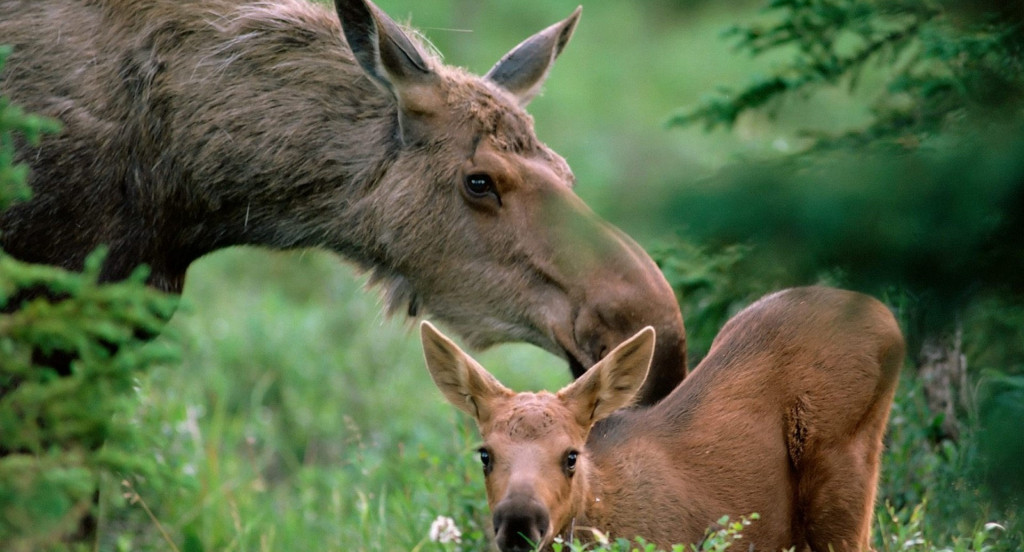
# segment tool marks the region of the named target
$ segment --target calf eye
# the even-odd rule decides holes
[[[492,197],[496,199],[500,207],[501,199],[494,181],[490,175],[483,173],[473,173],[465,177],[464,184],[466,190],[469,196],[478,199],[482,199],[488,197]]]
[[[482,464],[484,471],[485,475],[491,472],[492,465],[493,461],[490,452],[485,448],[480,448],[478,451],[480,460]]]
[[[570,476],[574,473],[576,466],[578,458],[578,451],[570,450],[566,455],[565,459],[564,468],[568,476]]]

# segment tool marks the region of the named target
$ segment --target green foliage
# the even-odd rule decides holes
[[[937,132],[943,132],[965,120],[1018,113],[1024,102],[1024,55],[1019,21],[976,15],[959,3],[934,0],[774,0],[767,3],[765,20],[751,25],[732,27],[726,35],[738,39],[737,48],[754,56],[777,50],[791,51],[790,61],[741,90],[728,89],[670,120],[673,125],[703,124],[707,128],[732,127],[742,114],[771,105],[790,94],[811,94],[824,88],[845,85],[852,89],[860,85],[865,72],[881,71],[883,84],[875,93],[872,121],[864,128],[851,130],[831,145],[873,145],[879,139],[897,139],[904,145],[913,145]]]
[[[879,538],[877,550],[881,552],[925,551],[952,552],[990,552],[998,550],[1010,550],[1012,545],[1007,543],[1003,538],[1006,528],[996,523],[987,523],[971,530],[963,537],[955,535],[949,538],[950,544],[943,546],[939,546],[929,540],[925,535],[927,503],[923,502],[908,510],[898,510],[887,504],[884,511],[878,513],[876,525]]]
[[[60,127],[55,121],[27,114],[0,95],[0,211],[4,210],[14,201],[27,199],[31,193],[25,182],[28,170],[27,165],[14,163],[15,137],[19,134],[30,143],[37,143],[43,133],[57,131]],[[0,72],[2,72],[4,64],[11,51],[9,46],[0,45]]]
[[[924,399],[922,379],[911,373],[905,373],[898,389],[890,419],[884,463],[879,486],[879,500],[886,508],[878,510],[877,545],[883,548],[890,545],[894,534],[904,534],[896,540],[904,543],[906,535],[916,533],[934,545],[948,545],[973,533],[978,524],[999,521],[1006,526],[1014,521],[990,504],[985,488],[978,485],[971,472],[978,457],[976,425],[971,424],[959,441],[952,440],[941,431],[942,416],[930,412]],[[1000,550],[1011,550],[1015,541],[1020,543],[1020,536],[994,534],[1003,545]]]
[[[701,186],[684,188],[662,203],[661,220],[686,220],[688,237],[716,248],[744,244],[757,259],[745,263],[752,268],[737,279],[762,279],[765,273],[789,284],[816,281],[824,271],[841,274],[845,285],[877,293],[890,285],[901,285],[957,309],[983,292],[1024,294],[1024,258],[1019,254],[1018,237],[1024,233],[1024,125],[1018,131],[948,137],[946,147],[905,152],[826,151],[800,157],[746,164],[724,170]],[[678,255],[685,259],[691,255],[683,250]]]
[[[599,531],[591,529],[595,542],[585,544],[576,539],[568,543],[557,537],[552,545],[553,552],[717,552],[723,552],[735,545],[740,549],[744,548],[743,530],[761,517],[756,512],[748,516],[741,516],[740,520],[730,521],[729,516],[723,516],[717,522],[707,529],[701,541],[697,543],[675,544],[666,549],[649,542],[641,536],[631,539],[621,538],[611,539]]]
[[[175,358],[174,346],[143,347],[144,337],[159,331],[174,311],[177,301],[145,287],[146,270],[140,269],[124,282],[104,285],[97,281],[105,252],[101,250],[88,257],[83,273],[72,273],[56,268],[22,263],[0,252],[0,375],[0,539],[6,551],[41,550],[66,546],[63,542],[93,512],[93,500],[98,474],[128,471],[140,474],[153,473],[153,465],[133,452],[137,429],[124,421],[123,413],[136,398],[132,389],[138,376],[148,365]],[[35,143],[42,133],[57,130],[55,122],[27,115],[0,97],[0,208],[27,197],[25,166],[14,164],[15,134]],[[39,361],[71,358],[70,373],[61,375]],[[6,48],[0,52],[0,65],[10,50]]]
[[[734,282],[771,287],[824,282],[866,291],[888,299],[903,322],[912,363],[922,338],[962,326],[969,374],[958,409],[967,427],[957,442],[942,433],[943,416],[930,412],[923,395],[926,383],[911,373],[905,374],[893,411],[880,495],[891,505],[878,543],[885,549],[1014,549],[1022,540],[1019,511],[1020,481],[1024,479],[1014,421],[1020,421],[1020,385],[1024,284],[1020,237],[1024,232],[1024,37],[1020,10],[995,3],[918,0],[770,0],[757,22],[732,27],[726,36],[738,41],[738,49],[754,56],[779,55],[776,69],[741,88],[729,88],[670,120],[672,124],[744,130],[744,121],[766,113],[782,126],[786,110],[843,88],[851,95],[870,96],[870,115],[864,123],[840,125],[829,133],[788,112],[806,140],[799,154],[743,161],[693,185],[681,186],[664,202],[660,221],[685,221],[685,236],[706,251],[735,251],[742,243],[743,255],[722,256],[730,271],[697,291],[694,308],[700,309],[708,290],[730,290],[718,304],[712,302],[697,330],[722,324],[734,308],[727,302]],[[670,247],[659,256],[668,274],[701,274],[708,262],[686,245]],[[676,289],[687,290],[687,279],[674,277]]]
[[[752,248],[742,244],[702,247],[680,236],[672,241],[666,241],[650,252],[680,299],[680,304],[686,329],[688,360],[692,367],[705,355],[723,323],[745,306],[768,291],[779,287],[778,282],[786,275],[767,271],[758,273],[749,266]]]
[[[1024,455],[1024,443],[1019,437],[1020,424],[1024,417],[1024,375],[1012,375],[992,371],[983,381],[979,413],[979,428],[978,443],[980,462],[978,474],[999,501],[1009,505],[1012,511],[1020,512],[1024,502],[1024,471],[1020,467],[1020,460]]]

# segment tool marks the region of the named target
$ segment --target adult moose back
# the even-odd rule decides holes
[[[698,542],[708,526],[723,515],[739,516],[757,512],[762,517],[743,531],[742,549],[817,551],[868,551],[883,436],[904,353],[904,340],[894,317],[881,302],[860,294],[827,287],[793,288],[767,296],[734,316],[722,329],[705,358],[668,397],[651,407],[622,410],[645,379],[656,335],[649,327],[615,349],[585,375],[557,393],[513,393],[425,322],[422,332],[426,361],[435,382],[450,402],[476,418],[484,443],[480,450],[498,547],[504,552],[534,550],[530,542],[549,545],[556,535],[588,535],[581,528],[593,527],[617,537],[642,536],[661,545]]]
[[[660,335],[655,372],[642,397],[651,403],[670,391],[685,373],[685,340],[681,317],[671,290],[651,259],[629,238],[594,215],[572,192],[574,179],[565,161],[537,139],[524,107],[536,93],[577,25],[579,11],[519,44],[481,78],[444,64],[367,0],[336,0],[334,11],[305,0],[0,0],[0,40],[16,48],[0,81],[0,92],[30,111],[60,119],[65,129],[36,147],[20,146],[19,159],[31,165],[34,197],[0,215],[0,247],[23,260],[80,269],[85,256],[102,243],[110,246],[102,278],[119,280],[142,262],[152,267],[151,285],[179,293],[190,262],[216,249],[238,244],[330,248],[370,271],[385,291],[389,309],[428,313],[459,332],[475,347],[511,340],[530,342],[567,358],[576,376],[640,327],[654,324]]]

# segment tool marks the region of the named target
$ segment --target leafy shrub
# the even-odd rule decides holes
[[[81,274],[52,267],[26,264],[0,252],[0,375],[0,540],[7,551],[31,551],[72,546],[73,535],[93,518],[99,473],[131,472],[143,475],[153,472],[151,462],[131,453],[137,430],[117,416],[133,398],[134,379],[152,363],[175,358],[173,345],[143,347],[147,336],[159,332],[174,311],[177,300],[145,287],[146,269],[140,269],[124,282],[108,284],[97,281],[104,255],[102,249],[89,257]],[[0,208],[30,197],[25,182],[28,168],[15,162],[14,145],[17,138],[36,144],[43,133],[58,131],[55,122],[26,114],[0,97]],[[0,68],[11,50],[0,50]],[[64,361],[69,358],[69,374],[60,374]]]
[[[738,40],[737,49],[754,56],[781,50],[792,52],[789,60],[770,75],[757,78],[742,90],[726,89],[670,120],[674,125],[703,124],[706,128],[731,127],[744,112],[767,108],[791,95],[808,95],[827,87],[844,85],[852,89],[862,84],[866,72],[882,71],[881,85],[874,95],[872,119],[867,127],[832,136],[811,132],[815,138],[832,146],[877,146],[895,139],[902,146],[913,146],[932,135],[958,127],[963,121],[996,120],[1008,116],[1017,117],[1024,98],[1024,52],[1020,10],[998,9],[997,3],[926,0],[771,0],[766,3],[764,18],[755,24],[732,27],[726,35]]]

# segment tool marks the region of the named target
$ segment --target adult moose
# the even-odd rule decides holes
[[[567,358],[576,377],[623,339],[648,324],[657,327],[660,337],[653,373],[640,399],[649,404],[668,393],[685,374],[685,338],[680,314],[668,283],[639,245],[592,213],[571,190],[575,179],[565,161],[537,139],[525,110],[574,30],[581,11],[529,38],[504,56],[483,78],[446,65],[368,0],[336,0],[335,12],[305,0],[0,0],[0,40],[16,48],[0,81],[0,92],[30,111],[60,119],[65,130],[34,148],[22,145],[18,157],[31,165],[34,197],[0,215],[0,248],[21,259],[79,269],[86,255],[102,243],[110,246],[102,278],[117,281],[143,262],[152,268],[151,285],[179,293],[189,264],[206,253],[231,245],[252,244],[281,248],[326,247],[372,271],[372,280],[384,288],[389,310],[430,313],[480,348],[501,341],[527,341]]]
[[[498,547],[504,552],[534,549],[528,542],[548,544],[575,528],[593,527],[618,537],[643,536],[663,545],[699,541],[705,529],[722,515],[738,516],[758,512],[761,518],[744,531],[745,539],[757,550],[867,550],[882,440],[904,352],[903,337],[891,313],[879,301],[853,292],[817,287],[789,289],[766,297],[739,313],[725,325],[704,361],[667,397],[653,407],[617,410],[631,402],[647,374],[656,336],[649,327],[616,348],[585,375],[557,393],[512,393],[426,322],[421,328],[428,370],[448,400],[477,419],[484,443],[480,451]]]

